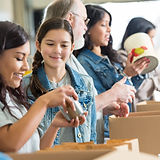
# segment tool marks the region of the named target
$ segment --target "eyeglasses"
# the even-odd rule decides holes
[[[89,18],[86,18],[76,13],[72,12],[70,12],[76,16],[78,16],[82,18],[86,26],[87,26],[90,20]]]

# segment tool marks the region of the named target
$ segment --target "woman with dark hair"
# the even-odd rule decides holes
[[[36,44],[37,50],[34,56],[34,60],[32,65],[32,69],[33,73],[25,77],[24,78],[25,86],[28,86],[27,93],[29,99],[31,103],[36,100],[40,96],[46,93],[50,90],[54,90],[58,87],[65,85],[71,85],[75,90],[78,96],[78,100],[81,105],[84,112],[89,114],[86,117],[86,121],[82,124],[76,128],[72,127],[61,128],[59,131],[54,144],[60,144],[64,142],[88,142],[92,141],[96,142],[96,119],[95,96],[92,90],[93,90],[92,79],[88,76],[81,75],[77,71],[73,70],[70,66],[66,64],[67,61],[71,55],[74,48],[74,42],[72,29],[68,21],[63,19],[57,18],[52,18],[52,19],[45,21],[40,27],[37,33],[36,40]],[[41,134],[44,135],[47,129],[52,122],[52,118],[53,119],[60,108],[57,106],[56,108],[52,108],[48,109],[40,125],[41,129]],[[82,118],[85,119],[85,115],[81,115]]]
[[[152,23],[144,18],[140,17],[134,17],[136,18],[132,18],[128,24],[126,30],[122,39],[121,45],[121,49],[125,50],[124,49],[124,43],[127,38],[133,34],[141,32],[146,33],[150,36],[151,40],[152,40],[155,35],[156,30],[156,26]]]
[[[110,89],[114,84],[125,76],[131,77],[137,75],[137,74],[142,72],[146,67],[148,65],[148,61],[144,59],[139,60],[139,61],[134,64],[128,63],[124,70],[122,69],[121,64],[121,60],[117,53],[112,47],[112,42],[113,44],[111,33],[110,35],[111,29],[111,24],[112,18],[110,13],[105,9],[99,6],[95,5],[86,5],[87,13],[88,17],[90,20],[87,26],[89,28],[88,29],[85,35],[85,44],[83,48],[77,53],[77,58],[82,65],[88,73],[93,79],[96,90],[97,88],[98,94]],[[105,123],[106,124],[108,123],[108,119],[106,116]],[[105,136],[109,136],[107,131]],[[129,79],[130,82],[125,82],[131,84],[131,82]],[[139,86],[135,86],[136,88]],[[131,112],[131,107],[130,110]]]
[[[155,70],[149,73],[145,74],[141,74],[138,76],[133,78],[135,82],[140,84],[140,86],[137,91],[136,93],[136,97],[135,99],[136,103],[145,100],[149,100],[154,99],[154,91],[158,90],[159,92],[160,90],[160,72],[159,65]],[[153,44],[153,39],[155,35],[156,31],[156,27],[154,24],[142,17],[135,17],[130,20],[126,28],[126,30],[122,39],[121,45],[121,49],[118,51],[119,55],[123,58],[124,63],[123,64],[125,68],[126,62],[125,64],[127,57],[127,53],[124,48],[124,43],[127,38],[132,35],[139,32],[146,33],[148,34]]]
[[[5,152],[17,152],[22,153],[33,152],[51,146],[60,127],[71,126],[79,126],[79,121],[72,120],[69,124],[64,117],[61,112],[57,113],[51,124],[43,137],[40,137],[38,130],[38,126],[42,119],[47,109],[51,107],[55,107],[59,105],[63,106],[63,107],[66,112],[66,106],[65,102],[69,103],[74,110],[74,103],[70,100],[69,96],[73,96],[77,100],[77,94],[71,86],[66,86],[58,88],[38,98],[32,106],[29,105],[22,89],[21,83],[23,75],[29,68],[27,62],[27,58],[30,52],[29,39],[27,34],[22,27],[14,23],[6,21],[0,21],[0,85],[0,151]]]

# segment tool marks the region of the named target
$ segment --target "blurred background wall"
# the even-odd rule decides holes
[[[151,0],[153,1],[145,0],[138,0],[140,1],[134,0],[83,0],[84,3],[97,3],[105,8],[111,13],[113,20],[112,22],[111,33],[113,37],[113,45],[115,49],[118,49],[123,35],[127,25],[130,19],[136,16],[141,16],[147,19],[156,25],[157,29],[156,37],[154,39],[155,48],[160,48],[160,9],[158,8],[160,5],[160,0]],[[44,8],[53,0],[0,0],[0,20],[7,20],[15,22],[23,26],[28,33],[30,34],[31,40],[31,55],[29,58],[29,63],[31,63],[33,55],[34,55],[35,49],[34,41],[36,30],[41,22],[42,16],[43,16]]]

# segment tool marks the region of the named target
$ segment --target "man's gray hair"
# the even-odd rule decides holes
[[[71,11],[72,12],[74,12],[75,11],[77,6],[76,5],[76,0],[55,0],[52,2],[45,8],[44,15],[42,22],[43,22],[53,17],[55,17],[66,18],[64,17],[68,14],[67,13]]]

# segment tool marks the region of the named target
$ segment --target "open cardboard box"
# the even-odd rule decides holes
[[[144,152],[158,155],[160,152],[160,111],[148,111],[146,112],[136,112],[130,113],[129,117],[126,118],[122,117],[115,117],[111,116],[109,119],[110,137],[112,139],[121,139],[134,138],[138,138],[140,152]]]
[[[75,151],[62,151],[46,152],[42,152],[27,154],[9,154],[13,159],[14,160],[158,160],[158,157],[156,156],[151,155],[143,153],[127,151],[121,151],[117,150],[113,151],[109,150],[93,150],[87,151],[89,150],[83,151],[77,151],[73,150]]]
[[[156,156],[151,155],[149,154],[137,152],[125,151],[113,151],[113,152],[103,155],[102,156],[95,159],[96,160],[158,160],[160,159]]]
[[[79,151],[81,150],[65,151],[66,150],[62,151],[46,151],[34,153],[28,154],[15,154],[13,153],[8,155],[10,156],[14,159],[12,160],[91,160],[95,159],[112,151],[111,149],[107,150],[107,149],[105,150],[97,150],[95,151],[91,150]]]
[[[106,144],[110,145],[109,144],[114,146],[115,145],[116,146],[117,145],[121,146],[123,144],[127,144],[128,146],[128,150],[136,152],[139,152],[139,145],[138,138],[135,138],[131,139],[110,139],[106,141]]]
[[[158,101],[143,101],[139,103],[136,105],[137,112],[146,111],[153,111],[160,110],[160,102]]]
[[[69,150],[67,151],[72,150],[95,150],[93,151],[98,150],[107,150],[105,149],[110,150],[110,149],[113,150],[118,150],[127,151],[131,149],[130,147],[131,143],[132,142],[127,141],[125,144],[124,142],[118,143],[102,144],[85,143],[62,143],[61,145],[57,145],[53,147],[55,148],[49,148],[45,150],[50,151],[61,151],[65,150],[65,151]]]

